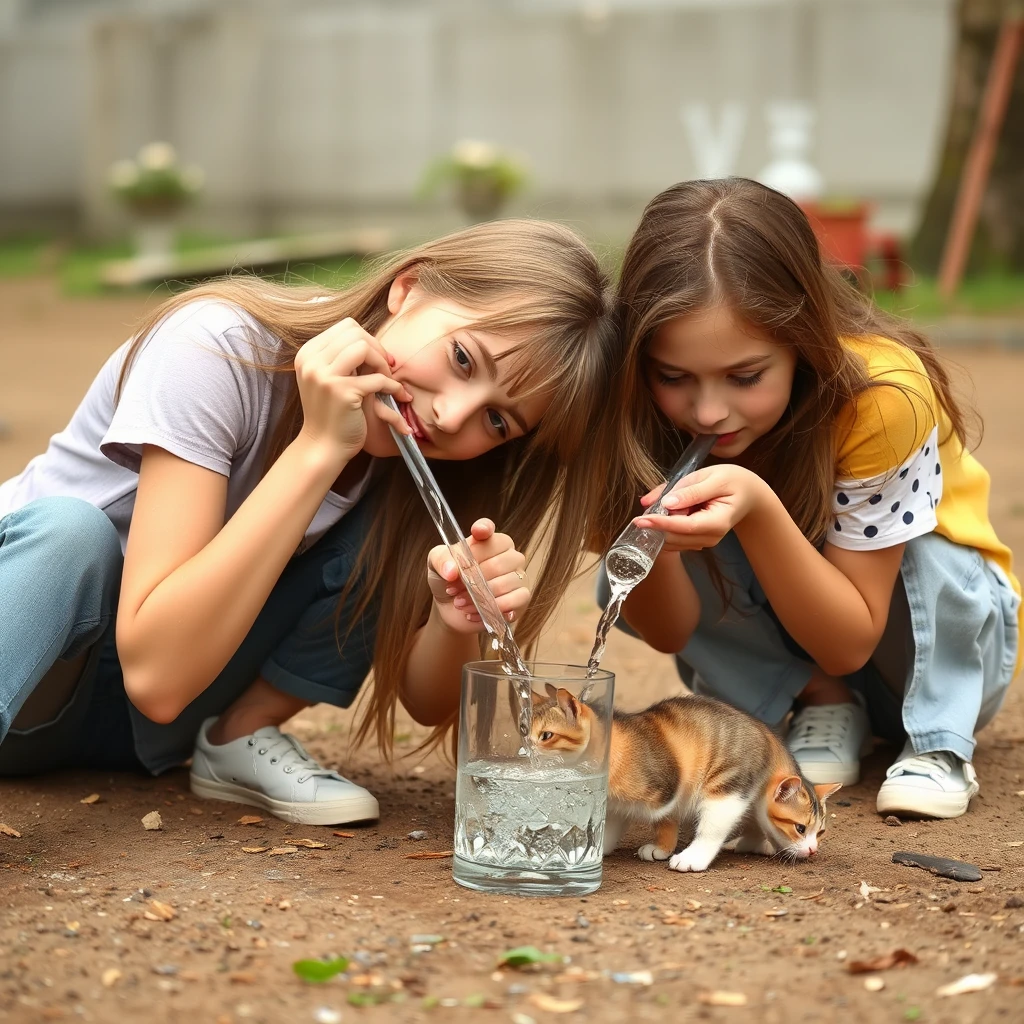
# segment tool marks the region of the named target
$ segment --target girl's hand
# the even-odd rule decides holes
[[[635,517],[634,524],[639,527],[657,529],[665,534],[665,551],[698,550],[715,545],[758,505],[768,486],[761,478],[747,469],[730,464],[721,464],[699,470],[680,481],[665,499],[666,513],[662,515]],[[640,503],[646,507],[654,503],[662,492],[660,486],[643,497]]]
[[[527,606],[531,596],[526,577],[526,560],[508,535],[495,532],[495,525],[490,519],[480,519],[473,524],[468,543],[497,601],[498,606],[509,622],[513,622]],[[454,631],[467,634],[481,632],[484,626],[458,573],[457,566],[446,546],[440,545],[430,550],[428,557],[428,577],[436,609],[443,622]]]
[[[361,450],[366,438],[364,399],[382,390],[403,402],[411,401],[411,397],[402,384],[391,377],[391,359],[373,336],[364,331],[354,319],[346,318],[303,344],[296,355],[294,365],[304,420],[300,435],[344,465]],[[374,414],[404,434],[412,432],[401,415],[374,400]]]

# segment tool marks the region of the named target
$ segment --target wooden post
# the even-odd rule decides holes
[[[981,203],[987,184],[1000,132],[1005,115],[1024,36],[1024,17],[1013,15],[1002,23],[982,102],[982,106],[959,188],[939,272],[939,294],[946,299],[951,298],[959,287],[973,237]]]

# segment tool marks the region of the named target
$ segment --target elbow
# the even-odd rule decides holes
[[[433,729],[446,725],[452,722],[456,713],[456,709],[449,709],[439,705],[433,705],[429,702],[419,703],[408,699],[406,695],[402,694],[400,699],[403,707],[417,725]]]
[[[874,649],[863,649],[858,647],[850,650],[831,650],[816,660],[819,668],[830,676],[841,677],[854,674],[866,665],[872,656]]]
[[[155,681],[137,668],[131,669],[123,666],[123,676],[126,695],[133,706],[148,719],[158,724],[168,724],[174,721],[184,709],[180,702],[169,699],[165,687],[159,686]]]

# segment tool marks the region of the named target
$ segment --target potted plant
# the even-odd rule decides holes
[[[109,180],[112,191],[133,215],[136,250],[140,257],[168,257],[173,249],[176,216],[180,209],[194,198],[203,186],[203,172],[196,166],[181,166],[173,146],[164,142],[152,142],[142,147],[135,159],[117,161],[110,169]]]
[[[469,219],[475,222],[494,218],[508,199],[522,188],[527,178],[525,168],[512,154],[490,143],[473,140],[464,140],[455,145],[450,151],[430,164],[424,176],[423,191],[429,194],[442,185],[449,184],[453,187],[457,203]]]

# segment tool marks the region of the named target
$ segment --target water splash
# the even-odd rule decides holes
[[[664,544],[664,534],[659,530],[639,528],[631,522],[621,533],[605,556],[604,563],[610,587],[610,599],[599,621],[594,643],[587,667],[587,677],[592,678],[599,668],[611,629],[619,617],[623,604],[631,592],[649,573]],[[661,496],[666,496],[681,479],[696,470],[708,456],[717,441],[717,435],[696,435],[668,475]],[[649,515],[663,514],[665,510],[660,498],[645,511]],[[585,698],[588,693],[585,689],[580,698]]]

